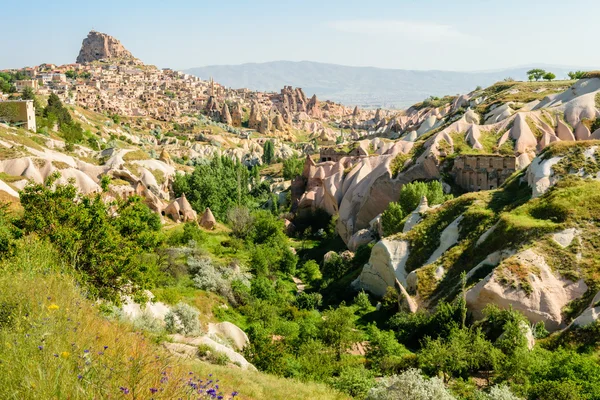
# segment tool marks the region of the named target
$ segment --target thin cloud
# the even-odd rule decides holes
[[[333,21],[328,24],[331,28],[341,32],[368,35],[380,35],[402,37],[413,40],[418,40],[428,42],[442,42],[452,40],[476,40],[477,38],[461,32],[454,27],[450,25],[426,22],[399,20],[385,20],[358,19],[354,20],[345,20]]]

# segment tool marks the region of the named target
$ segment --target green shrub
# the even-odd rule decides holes
[[[381,221],[383,232],[385,236],[389,236],[402,231],[404,223],[402,223],[406,215],[401,205],[395,202],[391,202],[381,216]]]
[[[339,375],[330,381],[333,387],[355,398],[364,398],[375,384],[374,376],[373,372],[364,368],[364,366],[360,366],[358,367],[346,367],[342,369]]]

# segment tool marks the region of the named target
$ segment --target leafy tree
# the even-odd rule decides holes
[[[249,328],[247,332],[249,339],[249,344],[243,350],[243,354],[247,360],[255,366],[259,370],[281,376],[285,375],[287,368],[285,360],[286,348],[283,342],[273,339],[271,334],[263,328],[254,325]]]
[[[247,237],[251,230],[254,222],[254,218],[251,214],[249,209],[245,206],[235,206],[227,211],[227,219],[231,228],[232,232],[234,236],[242,239]]]
[[[303,158],[295,157],[283,160],[283,173],[284,179],[289,180],[295,179],[296,177],[301,175],[303,171],[304,162]]]
[[[384,235],[389,236],[398,232],[402,230],[401,224],[406,214],[400,204],[395,202],[390,202],[386,210],[382,213],[381,220]]]
[[[265,142],[263,149],[263,154],[262,159],[264,164],[271,164],[271,163],[274,159],[274,146],[273,141],[269,140]]]
[[[364,314],[371,310],[372,306],[368,295],[364,290],[361,290],[354,299],[354,304],[357,308],[359,314]]]
[[[304,263],[300,269],[300,275],[302,279],[308,281],[306,282],[312,283],[322,279],[322,275],[320,270],[319,265],[315,260],[309,260]]]
[[[465,377],[468,372],[475,372],[481,370],[489,370],[494,368],[501,354],[490,342],[486,340],[483,333],[479,330],[454,328],[447,339],[439,338],[434,340],[428,337],[425,338],[423,349],[419,352],[418,357],[420,366],[426,371],[432,374],[442,373],[446,380],[451,376],[460,376]]]
[[[543,77],[544,80],[551,81],[555,79],[556,77],[556,75],[555,74],[551,72],[548,72],[544,74]]]
[[[0,122],[8,123],[13,122],[18,118],[19,114],[18,106],[16,103],[6,102],[2,102],[0,105]]]
[[[572,71],[568,73],[569,78],[572,80],[576,80],[584,78],[586,72],[578,70],[579,71]]]
[[[542,69],[536,68],[534,69],[532,69],[526,72],[530,81],[534,79],[537,81],[542,78],[546,73],[546,71]]]
[[[356,340],[355,326],[354,319],[354,314],[351,308],[343,305],[335,309],[331,308],[323,313],[323,320],[320,327],[320,336],[324,343],[330,347],[335,351],[338,361],[341,360],[342,356]]]
[[[119,301],[119,294],[128,283],[133,291],[150,286],[155,273],[140,260],[139,256],[145,251],[152,249],[159,241],[155,235],[160,227],[160,220],[137,198],[132,198],[125,202],[117,203],[116,213],[112,214],[100,195],[81,197],[74,185],[55,184],[60,175],[52,174],[44,184],[31,183],[21,192],[21,201],[24,211],[21,223],[26,233],[35,233],[49,240],[56,245],[63,259],[75,268],[80,278],[88,287],[92,295]]]
[[[402,187],[398,203],[400,204],[405,214],[412,212],[417,207],[420,202],[422,197],[426,195],[429,205],[441,204],[445,199],[445,197],[442,184],[438,181],[426,182],[414,182],[406,184]]]
[[[367,333],[369,340],[366,355],[368,362],[373,370],[378,371],[385,374],[390,366],[400,363],[403,356],[410,354],[404,345],[400,344],[392,331],[385,331],[379,330],[373,323],[367,327]]]
[[[335,388],[346,393],[354,398],[365,398],[369,391],[375,384],[374,375],[372,371],[368,370],[362,365],[357,367],[344,367],[341,371],[339,375],[331,380],[331,385]]]
[[[248,186],[250,181],[248,170],[243,164],[225,157],[216,157],[208,164],[198,165],[191,174],[179,174],[174,178],[173,189],[176,196],[181,196],[184,192],[192,207],[199,213],[204,212],[205,208],[209,207],[217,219],[222,220],[226,219],[228,210],[236,206],[252,205],[255,200],[260,200],[260,195],[251,196]]]
[[[322,302],[322,295],[319,293],[307,293],[303,292],[299,293],[295,300],[295,303],[299,309],[310,310],[314,310],[321,306]]]

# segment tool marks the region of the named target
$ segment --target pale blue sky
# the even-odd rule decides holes
[[[395,0],[303,0],[299,1],[263,0],[196,1],[112,0],[85,2],[68,0],[54,2],[31,0],[27,2],[10,1],[2,5],[2,22],[0,26],[0,69],[35,65],[45,62],[60,64],[74,62],[83,39],[91,28],[115,36],[137,57],[150,64],[181,69],[214,64],[234,64],[280,60],[306,60],[349,65],[409,69],[484,70],[536,63],[600,67],[600,52],[597,47],[597,20],[600,13],[600,1],[594,0],[508,0],[502,1],[430,0],[417,1]]]

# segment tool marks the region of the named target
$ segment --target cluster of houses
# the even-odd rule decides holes
[[[204,80],[188,74],[166,68],[162,69],[147,65],[135,65],[105,61],[86,64],[69,64],[60,66],[49,64],[15,70],[5,70],[1,72],[20,72],[28,78],[14,82],[18,92],[22,92],[28,86],[40,95],[57,94],[65,104],[77,105],[93,111],[128,116],[144,116],[163,121],[169,121],[182,115],[199,113],[205,109],[211,97],[219,102],[238,103],[244,105],[255,103],[268,110],[281,102],[283,94],[251,91],[247,89],[235,89],[227,88],[211,80]]]

